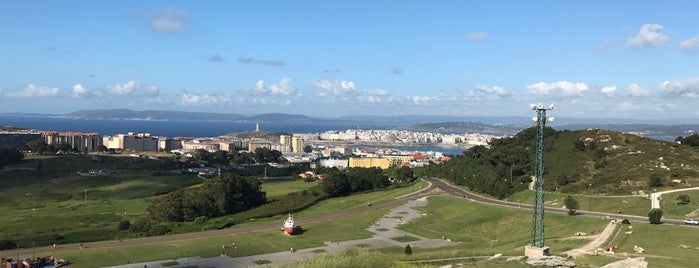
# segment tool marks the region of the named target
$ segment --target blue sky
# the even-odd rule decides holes
[[[698,118],[699,86],[699,1],[284,1],[75,1],[3,1],[0,17],[0,112],[66,113],[77,110],[110,108],[173,110],[251,114],[278,112],[327,117],[346,115],[401,115],[405,114],[531,116],[529,103],[555,103],[557,108],[550,115],[592,118],[634,118],[641,119]]]

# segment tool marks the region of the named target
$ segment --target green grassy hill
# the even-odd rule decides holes
[[[641,190],[647,192],[651,189],[648,184],[649,178],[654,174],[663,178],[662,182],[663,186],[653,188],[659,189],[672,188],[681,188],[699,184],[699,148],[664,141],[654,140],[636,135],[597,129],[569,131],[557,132],[550,150],[545,152],[545,177],[547,188],[558,188],[564,192],[586,192],[592,183],[595,192],[613,194],[630,194],[635,191]],[[586,145],[584,150],[576,149],[575,142],[580,141]],[[679,180],[684,182],[678,184],[671,181]],[[565,177],[572,178],[566,183]]]
[[[545,137],[544,155],[545,173],[545,190],[569,193],[586,193],[592,188],[596,194],[618,194],[625,195],[664,189],[684,188],[699,184],[699,148],[664,141],[654,140],[636,135],[597,129],[591,129],[571,131],[556,131],[547,127]],[[505,138],[492,141],[489,147],[475,146],[461,156],[437,166],[428,167],[426,171],[429,175],[446,178],[455,183],[466,186],[475,191],[502,198],[527,188],[533,174],[536,145],[536,130],[530,127],[509,138]],[[649,180],[651,176],[660,177],[660,184],[650,187]]]

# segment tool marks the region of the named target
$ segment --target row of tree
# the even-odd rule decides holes
[[[76,148],[73,148],[70,144],[66,143],[49,144],[42,140],[35,140],[27,143],[22,146],[22,149],[25,150],[30,151],[36,154],[55,154],[59,152],[70,153],[76,153],[80,151]]]
[[[24,156],[22,152],[16,149],[12,148],[0,148],[0,166],[17,163],[21,162],[23,160]]]
[[[161,197],[155,200],[148,209],[151,219],[157,222],[172,222],[191,221],[199,217],[215,217],[244,211],[261,205],[266,203],[266,193],[261,190],[260,183],[256,178],[238,176],[233,174],[228,173],[212,179],[205,181],[201,188],[193,191],[177,190]]]
[[[326,173],[324,178],[320,185],[321,190],[331,197],[344,196],[350,195],[351,193],[385,188],[391,184],[388,176],[380,168],[374,167],[372,168],[350,168],[342,171],[335,169],[333,169]],[[413,178],[412,173],[408,175],[411,179]]]
[[[267,148],[258,148],[253,152],[241,152],[236,150],[228,151],[221,150],[212,152],[202,149],[198,149],[193,152],[193,158],[198,161],[202,161],[214,164],[224,164],[249,165],[257,163],[278,163],[283,161],[282,153],[276,150],[271,150]]]
[[[525,188],[530,181],[533,173],[533,164],[536,145],[536,128],[528,128],[511,137],[502,138],[491,141],[488,147],[480,145],[471,148],[463,154],[439,165],[430,165],[426,170],[426,175],[443,178],[459,185],[465,185],[474,191],[484,193],[501,198]],[[548,151],[552,148],[557,132],[551,128],[545,127],[544,151]]]

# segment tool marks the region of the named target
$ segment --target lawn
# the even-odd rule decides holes
[[[63,250],[59,249],[51,253],[69,260],[77,267],[98,267],[146,261],[175,259],[190,256],[212,257],[225,253],[230,256],[245,256],[284,251],[292,247],[298,249],[323,246],[325,241],[340,241],[367,238],[371,236],[370,232],[366,231],[366,227],[382,215],[386,213],[387,209],[367,211],[361,214],[315,224],[304,224],[304,234],[295,236],[288,236],[283,234],[277,229],[267,231],[191,240],[128,246],[121,246],[115,243],[115,246],[107,248],[92,248]],[[28,248],[23,251],[28,253]]]
[[[546,192],[544,196],[546,206],[559,207],[565,206],[563,200],[570,195],[579,202],[579,210],[593,211],[611,213],[618,213],[619,210],[624,214],[630,215],[647,216],[650,206],[650,200],[643,196],[606,196],[594,195],[589,195],[568,194],[556,192]],[[525,190],[516,193],[506,199],[511,202],[521,202],[523,206],[531,206],[533,199],[533,191]]]
[[[316,181],[307,182],[301,179],[295,178],[290,179],[270,180],[261,180],[261,184],[262,190],[266,192],[267,199],[272,199],[276,197],[285,195],[294,192],[300,192],[302,191],[318,185],[320,182]]]
[[[522,255],[524,246],[528,243],[529,239],[531,223],[531,212],[526,210],[499,207],[486,205],[459,198],[439,196],[429,197],[429,206],[418,209],[427,215],[399,227],[408,232],[431,238],[443,238],[462,243],[450,248],[461,252],[459,256],[486,255],[493,255],[499,253],[507,255]],[[546,228],[546,245],[551,247],[551,254],[560,254],[568,250],[579,247],[590,241],[585,239],[570,239],[577,232],[584,232],[590,234],[597,234],[609,223],[604,219],[576,216],[571,216],[555,213],[548,213],[545,220]],[[422,249],[421,252],[438,255],[434,257],[449,257],[449,250]]]
[[[0,209],[3,213],[0,217],[0,238],[13,240],[23,247],[33,244],[38,246],[43,245],[81,242],[88,240],[110,240],[116,237],[126,237],[133,234],[118,230],[116,226],[121,219],[133,220],[145,214],[151,198],[157,195],[194,184],[200,181],[195,175],[181,175],[169,172],[176,164],[156,160],[128,157],[113,157],[81,155],[61,156],[31,156],[21,165],[38,168],[33,171],[3,173],[0,182]],[[77,171],[85,172],[89,170],[109,170],[115,172],[108,175],[96,176],[79,176]]]

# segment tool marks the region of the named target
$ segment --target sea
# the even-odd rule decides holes
[[[104,135],[124,134],[129,132],[140,133],[149,133],[154,136],[177,137],[216,137],[230,133],[256,130],[256,122],[214,121],[176,120],[128,120],[106,119],[78,119],[57,117],[0,116],[0,126],[15,126],[42,131],[79,132],[94,132]],[[401,125],[396,124],[372,123],[351,124],[347,123],[270,123],[260,122],[259,127],[261,131],[293,133],[320,133],[328,131],[344,131],[348,129],[377,130],[395,129]],[[461,155],[465,148],[426,147],[405,147],[406,150],[433,151],[451,155]]]

